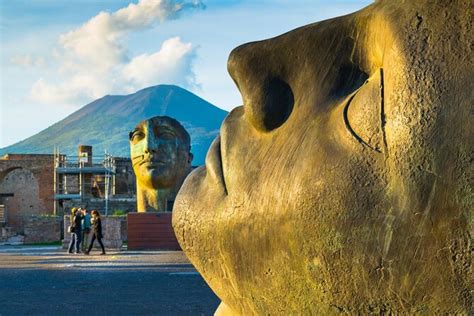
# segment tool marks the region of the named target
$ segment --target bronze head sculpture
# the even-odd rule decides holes
[[[268,40],[246,44],[235,49],[229,57],[228,69],[243,97],[243,106],[233,110],[224,121],[220,134],[208,152],[205,165],[189,175],[177,197],[173,217],[174,230],[185,253],[222,301],[216,314],[328,314],[340,312],[355,313],[467,313],[472,310],[471,235],[473,200],[472,180],[473,126],[472,121],[473,61],[472,2],[463,0],[445,1],[440,0],[386,1],[381,0],[353,14],[305,26]]]
[[[132,163],[137,181],[137,212],[158,211],[166,211],[167,205],[167,201],[173,200],[183,181],[191,169],[191,162],[193,157],[190,151],[190,136],[181,124],[173,118],[165,116],[158,116],[145,120],[141,121],[129,135]]]

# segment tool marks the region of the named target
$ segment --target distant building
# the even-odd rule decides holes
[[[58,154],[7,154],[0,158],[0,226],[7,226],[18,234],[23,234],[25,220],[32,215],[58,215],[69,214],[70,208],[80,206],[105,212],[105,207],[110,215],[118,211],[127,212],[136,210],[135,185],[135,178],[129,158],[108,157],[107,164],[114,172],[110,172],[107,181],[103,166],[104,157],[92,157],[92,147],[86,161],[79,155],[74,157]],[[106,195],[106,185],[108,181],[109,194]],[[107,203],[104,201],[107,196]]]

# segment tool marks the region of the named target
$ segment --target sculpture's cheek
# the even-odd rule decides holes
[[[137,142],[138,143],[132,144],[130,145],[131,153],[131,157],[135,157],[143,155],[145,153],[146,145],[146,139],[143,139]]]
[[[241,126],[233,133],[225,136],[225,150],[221,153],[216,150],[220,140],[213,145],[208,156],[208,166],[197,169],[187,178],[176,200],[174,210],[174,227],[179,241],[184,251],[217,295],[229,305],[242,311],[254,310],[256,306],[264,306],[274,301],[291,301],[285,294],[291,289],[299,288],[315,292],[311,297],[322,299],[323,285],[328,282],[325,277],[307,278],[308,267],[317,254],[332,253],[336,250],[346,246],[344,232],[339,231],[340,225],[348,215],[355,216],[360,209],[353,203],[355,194],[366,194],[355,189],[354,170],[362,177],[368,170],[354,168],[353,161],[346,159],[348,155],[339,145],[324,146],[328,135],[314,126],[312,130],[294,128],[291,137],[295,142],[288,142],[277,136],[263,139],[255,138],[241,138],[245,128]],[[225,187],[220,176],[220,153],[224,159]],[[316,143],[313,136],[321,136]]]

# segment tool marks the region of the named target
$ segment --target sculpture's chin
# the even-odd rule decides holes
[[[185,180],[176,198],[173,209],[173,226],[176,236],[181,247],[195,267],[209,284],[215,293],[219,296],[220,290],[219,274],[217,270],[221,265],[218,258],[208,261],[213,257],[212,253],[219,247],[219,243],[216,239],[226,226],[221,223],[226,196],[224,188],[215,182],[213,177],[207,167],[199,167],[192,172]],[[214,249],[208,249],[209,240],[215,240]]]
[[[172,188],[185,176],[181,175],[177,175],[174,171],[167,168],[156,168],[152,169],[147,169],[140,173],[139,179],[138,179],[141,184],[145,187],[156,190]]]
[[[196,250],[199,244],[195,239],[201,239],[203,231],[207,231],[209,229],[208,225],[209,221],[214,220],[218,213],[217,208],[225,198],[225,192],[223,187],[210,180],[210,177],[206,167],[202,166],[192,171],[185,180],[176,197],[173,209],[173,226],[179,242],[182,248],[193,261]]]

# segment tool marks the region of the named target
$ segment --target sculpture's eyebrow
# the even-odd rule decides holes
[[[154,134],[157,138],[160,134],[167,133],[168,133],[174,136],[175,137],[178,135],[173,127],[166,125],[157,125],[159,126],[154,126],[153,131]]]
[[[158,131],[161,132],[169,132],[173,134],[176,134],[174,129],[173,128],[166,125],[162,125],[161,127],[160,125]]]

